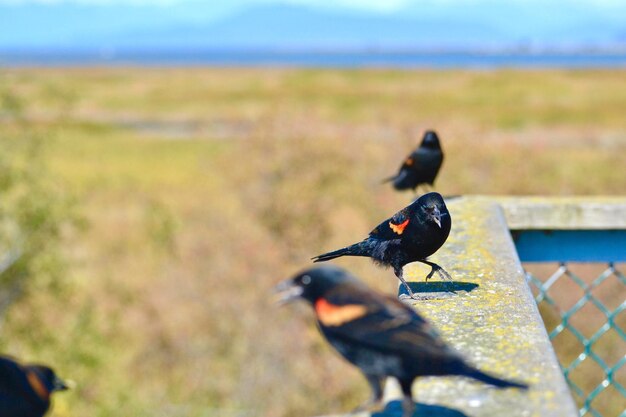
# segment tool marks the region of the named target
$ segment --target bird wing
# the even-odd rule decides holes
[[[4,391],[13,392],[19,384],[20,379],[24,378],[23,377],[22,367],[12,359],[6,356],[0,355],[0,391]]]
[[[315,307],[317,317],[322,330],[328,337],[340,339],[345,343],[350,343],[380,351],[385,353],[419,357],[427,356],[432,357],[447,357],[456,356],[455,352],[447,346],[429,323],[420,316],[411,308],[403,304],[394,298],[381,296],[366,289],[339,287],[316,302]]]
[[[370,232],[369,236],[382,240],[393,240],[400,239],[406,228],[410,222],[410,219],[407,208],[406,208],[394,214],[395,215],[384,221],[377,226]]]
[[[431,159],[432,159],[433,151],[429,149],[418,147],[405,159],[400,167],[398,175],[399,177],[401,173],[407,174],[410,171],[419,171],[424,163]]]
[[[441,165],[443,160],[443,155],[441,151],[423,148],[418,148],[409,158],[413,160],[412,169],[416,172],[422,174],[426,174],[432,171],[437,171]]]

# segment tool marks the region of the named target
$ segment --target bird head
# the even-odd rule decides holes
[[[312,303],[323,297],[329,291],[338,285],[349,282],[355,282],[355,279],[342,269],[331,265],[325,265],[320,267],[310,268],[302,271],[291,278],[281,282],[275,287],[275,291],[278,295],[280,303],[290,302],[299,298],[303,299]]]
[[[450,216],[442,196],[438,193],[432,192],[422,196],[415,202],[426,220],[435,224],[440,228],[449,227],[447,226],[450,222]]]
[[[57,391],[63,391],[71,388],[73,384],[71,381],[65,381],[60,378],[56,375],[55,371],[49,367],[44,365],[29,365],[24,367],[29,371],[35,374],[38,380],[42,383],[46,390],[50,393]]]
[[[438,136],[435,131],[429,130],[427,131],[426,131],[423,137],[420,147],[423,147],[431,149],[440,149],[440,144]]]

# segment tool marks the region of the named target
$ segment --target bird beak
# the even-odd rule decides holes
[[[301,296],[303,291],[302,287],[295,284],[292,279],[290,279],[280,282],[280,283],[274,287],[274,292],[276,296],[276,303],[282,305],[291,302],[295,300]]]
[[[70,389],[75,387],[76,383],[75,382],[71,380],[67,380],[65,381],[57,377],[56,376],[53,385],[53,391],[62,391]]]
[[[436,207],[435,207],[432,214],[432,218],[433,220],[438,226],[440,228],[442,227],[441,220],[441,215],[440,210]]]

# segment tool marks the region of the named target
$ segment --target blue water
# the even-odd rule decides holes
[[[487,54],[465,53],[383,52],[318,52],[212,51],[203,50],[199,51],[151,51],[91,52],[87,51],[53,52],[0,52],[0,66],[123,66],[127,65],[146,66],[201,66],[234,67],[276,66],[285,67],[330,67],[345,68],[368,67],[397,68],[501,68],[505,67],[536,68],[626,68],[626,52],[616,53],[493,53]]]

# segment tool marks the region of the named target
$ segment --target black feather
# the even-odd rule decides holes
[[[481,371],[466,364],[465,369],[459,375],[471,377],[475,379],[484,383],[492,385],[499,388],[512,388],[527,389],[528,385],[524,383],[509,380],[505,380]]]

